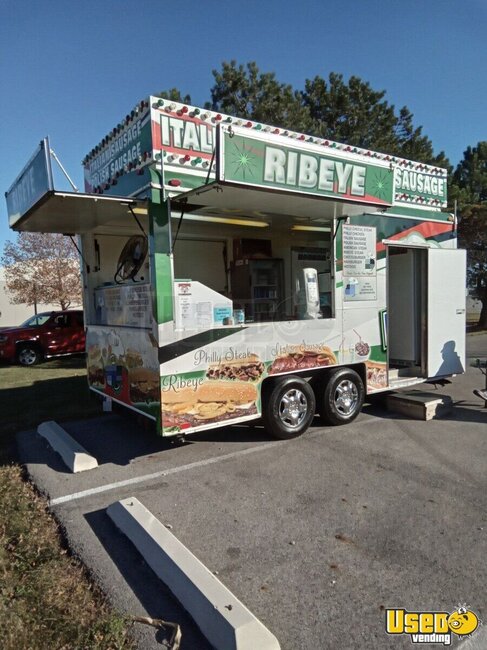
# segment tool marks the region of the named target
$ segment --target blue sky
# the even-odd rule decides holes
[[[1,125],[0,188],[4,194],[43,136],[50,135],[51,145],[78,186],[83,188],[81,158],[143,98],[174,86],[191,95],[196,106],[209,99],[213,79],[211,71],[232,58],[243,64],[254,59],[262,71],[274,71],[279,80],[302,89],[305,79],[319,75],[326,78],[331,71],[359,76],[377,90],[387,90],[386,99],[398,108],[406,104],[433,143],[436,152],[443,150],[456,166],[465,148],[487,138],[486,102],[487,4],[484,0],[290,0],[233,1],[201,0],[170,2],[163,0],[82,0],[3,0],[0,4],[0,107]],[[8,229],[4,197],[0,201],[0,252],[6,239],[15,239],[15,234]],[[58,176],[57,188],[68,189],[66,182]]]

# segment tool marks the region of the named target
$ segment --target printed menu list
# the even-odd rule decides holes
[[[376,228],[372,227],[353,225],[344,225],[342,238],[343,244],[343,267],[344,301],[377,300]]]
[[[151,296],[149,284],[133,284],[126,285],[103,287],[96,290],[96,304],[98,316],[97,318],[98,324],[105,325],[110,325],[148,328],[151,324]]]

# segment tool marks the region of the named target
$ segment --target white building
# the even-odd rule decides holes
[[[12,294],[8,291],[5,279],[5,273],[3,267],[0,267],[0,328],[5,327],[15,326],[20,324],[34,314],[34,305],[14,304],[11,301]],[[44,311],[59,310],[59,305],[55,305],[37,304],[37,310],[39,313]]]

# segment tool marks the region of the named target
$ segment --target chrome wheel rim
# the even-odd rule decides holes
[[[34,350],[28,348],[23,350],[19,353],[19,360],[22,365],[32,365],[36,360],[37,355],[36,354]]]
[[[356,384],[350,380],[342,380],[337,386],[335,390],[334,401],[337,411],[346,416],[351,415],[356,409],[359,399],[359,393]]]
[[[308,401],[305,394],[300,389],[289,389],[282,397],[279,406],[279,415],[280,419],[287,427],[296,428],[300,426],[305,418],[308,411]]]

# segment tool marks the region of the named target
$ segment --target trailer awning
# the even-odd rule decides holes
[[[170,201],[178,203],[185,203],[187,212],[196,212],[200,209],[205,208],[205,214],[210,207],[217,214],[233,211],[243,214],[265,216],[265,213],[276,215],[280,214],[319,220],[329,220],[345,214],[350,216],[364,212],[364,205],[347,203],[321,197],[297,195],[289,192],[270,191],[266,189],[256,189],[248,187],[241,187],[223,182],[217,181],[173,197]]]
[[[16,231],[23,231],[49,233],[74,234],[109,231],[115,228],[122,232],[126,229],[133,229],[134,223],[132,211],[136,211],[139,216],[147,213],[147,202],[126,197],[98,196],[91,194],[48,191],[22,215],[10,215],[10,227]]]

